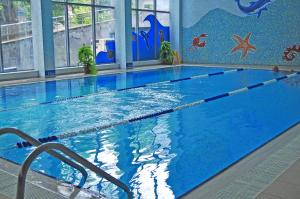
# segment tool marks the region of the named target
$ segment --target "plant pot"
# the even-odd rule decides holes
[[[84,73],[86,74],[90,74],[91,73],[89,67],[90,66],[84,66]]]

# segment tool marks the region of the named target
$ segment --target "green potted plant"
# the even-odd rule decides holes
[[[171,65],[173,63],[174,53],[174,52],[171,47],[171,43],[166,41],[164,41],[163,43],[162,41],[160,52],[160,58],[163,64],[167,64]]]
[[[83,65],[84,66],[84,70],[85,74],[93,74],[93,75],[97,74],[97,71],[93,54],[91,47],[83,45],[78,51],[78,55],[79,63]]]

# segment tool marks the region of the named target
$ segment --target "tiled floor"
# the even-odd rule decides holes
[[[61,199],[65,198],[88,199],[93,199],[101,197],[97,193],[88,192],[85,190],[81,190],[71,185],[61,182],[56,181],[56,180],[40,174],[35,172],[29,171],[27,178],[26,184],[25,199]],[[6,161],[0,158],[0,199],[14,199],[16,195],[17,187],[17,176],[20,166],[14,164]]]
[[[293,165],[285,172],[278,178],[266,189],[255,199],[299,199],[300,197],[300,160],[299,160]]]
[[[1,178],[0,185],[0,192],[4,199],[5,198],[14,198],[16,197],[17,183],[17,177],[2,170],[0,170],[0,180]],[[38,185],[28,182],[27,181],[25,188],[25,198],[31,199],[36,198],[36,199],[41,198],[45,196],[50,199],[60,199],[67,198],[62,195],[51,190],[39,187]]]

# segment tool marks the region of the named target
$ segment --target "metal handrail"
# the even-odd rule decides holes
[[[39,146],[27,157],[20,170],[18,178],[17,195],[16,199],[24,199],[25,187],[25,181],[27,173],[31,164],[41,153],[53,150],[56,150],[61,152],[75,160],[82,165],[86,167],[97,174],[98,175],[104,178],[122,189],[126,192],[129,199],[133,198],[132,192],[130,190],[127,185],[115,178],[85,159],[76,153],[67,148],[63,145],[58,143],[46,143]]]
[[[80,187],[84,186],[83,185],[86,181],[88,175],[85,169],[81,166],[73,161],[58,153],[54,151],[48,151],[47,153],[58,159],[76,169],[80,171],[82,175],[82,178],[78,186]],[[31,144],[37,147],[41,145],[42,143],[25,133],[17,129],[13,128],[2,128],[4,129],[0,129],[0,136],[1,136],[5,134],[13,134],[18,136],[27,141]]]

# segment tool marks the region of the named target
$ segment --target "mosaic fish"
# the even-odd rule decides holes
[[[260,0],[254,1],[249,3],[249,6],[245,6],[241,5],[241,0],[234,0],[236,1],[238,6],[240,10],[246,14],[251,15],[257,14],[258,18],[261,16],[262,11],[267,11],[267,6],[272,3],[272,0]]]

